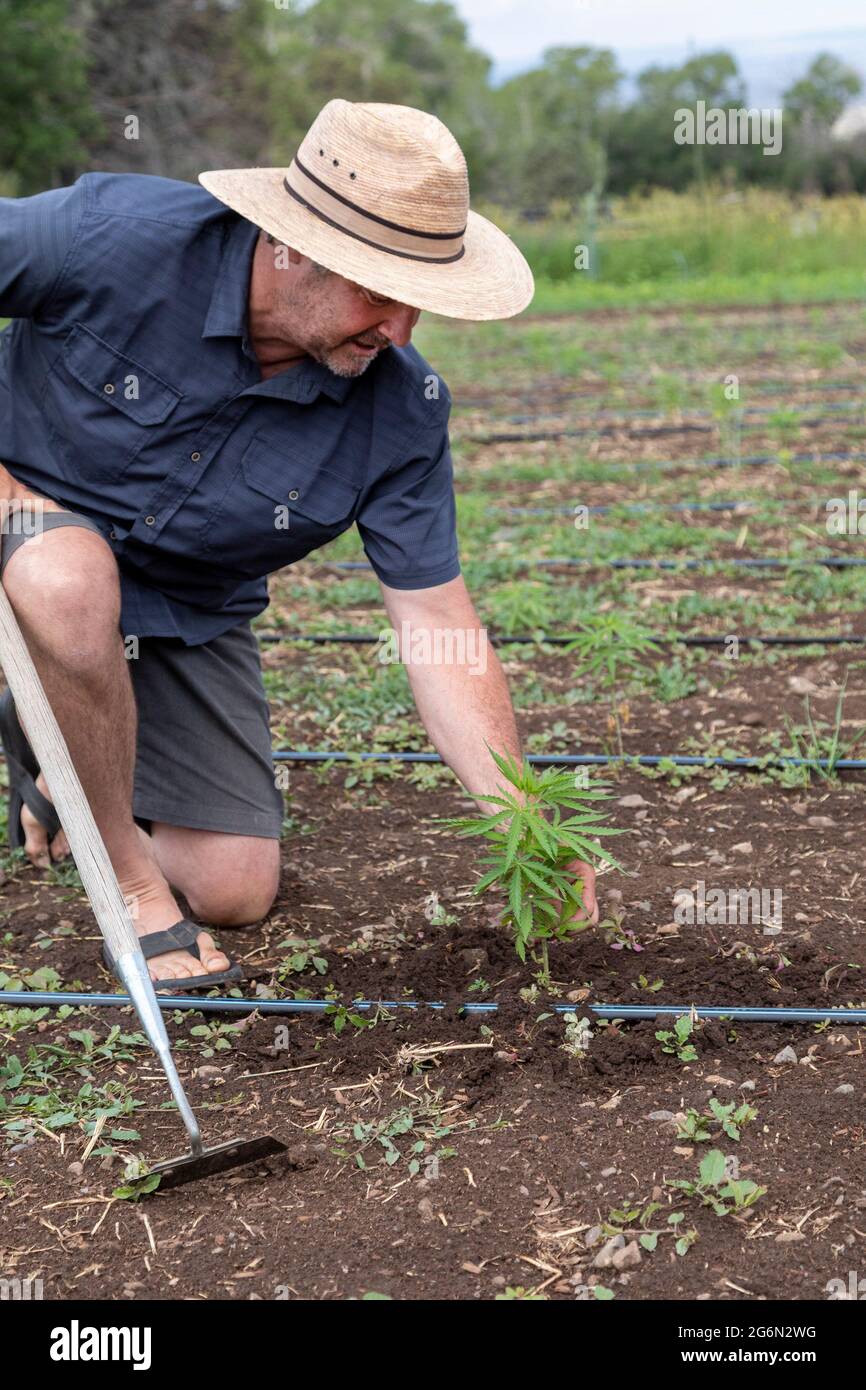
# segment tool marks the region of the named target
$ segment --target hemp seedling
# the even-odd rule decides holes
[[[484,798],[499,809],[482,817],[442,819],[439,823],[453,827],[462,836],[483,836],[490,851],[481,858],[488,868],[473,890],[477,895],[494,886],[506,891],[508,905],[502,921],[514,935],[515,949],[522,962],[529,948],[541,946],[539,981],[550,986],[548,942],[563,941],[592,925],[588,917],[574,921],[575,913],[583,908],[583,882],[574,878],[568,867],[575,859],[595,865],[603,861],[621,867],[594,837],[624,833],[603,824],[604,818],[590,803],[609,797],[607,791],[577,786],[572,773],[552,767],[537,771],[525,761],[521,764],[490,749],[494,762],[512,788]],[[563,811],[574,811],[563,819]]]
[[[616,733],[618,755],[624,757],[622,726],[629,719],[629,711],[622,692],[623,681],[635,675],[645,656],[658,654],[659,649],[647,628],[626,614],[610,612],[589,615],[578,624],[578,633],[563,649],[565,654],[575,653],[577,657],[576,676],[597,677],[608,691],[611,707],[611,724]]]

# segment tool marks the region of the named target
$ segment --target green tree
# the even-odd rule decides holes
[[[85,153],[84,141],[96,131],[96,118],[90,105],[80,33],[70,22],[69,0],[0,0],[0,169],[11,175],[17,192],[27,194],[64,183],[74,176]]]
[[[553,199],[563,199],[574,205],[586,193],[602,191],[607,171],[606,149],[615,109],[616,92],[622,76],[611,51],[584,47],[553,47],[544,52],[542,67],[512,78],[496,92],[496,155],[498,196],[527,208],[545,208]]]
[[[616,192],[661,185],[681,189],[711,173],[719,175],[743,153],[726,146],[677,145],[674,140],[676,110],[683,108],[694,109],[698,100],[703,100],[708,108],[736,109],[746,105],[745,89],[733,56],[723,50],[696,55],[677,67],[651,66],[638,75],[636,99],[622,112],[613,129],[611,145],[611,183]]]
[[[444,121],[464,149],[474,192],[479,192],[490,147],[490,59],[469,44],[466,27],[453,5],[445,0],[345,0],[321,0],[302,10],[297,0],[274,6],[269,23],[269,39],[274,58],[271,96],[274,162],[287,161],[321,107],[336,96],[351,101],[396,103],[428,110]]]
[[[783,94],[785,118],[814,133],[828,132],[851,98],[861,92],[863,84],[857,72],[830,53],[822,53],[815,58],[804,75],[789,87]]]

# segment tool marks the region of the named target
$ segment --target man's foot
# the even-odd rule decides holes
[[[147,876],[138,880],[120,879],[120,886],[131,912],[139,938],[174,926],[183,916],[158,865],[150,837],[138,826],[139,836],[149,863]],[[195,939],[202,959],[198,959],[187,950],[176,950],[162,953],[147,962],[152,981],[181,980],[205,974],[220,973],[229,969],[232,961],[218,949],[208,931],[202,930]]]
[[[136,879],[121,881],[120,886],[131,912],[139,937],[170,928],[182,918],[182,914],[157,863],[149,835],[139,828],[139,834],[147,860],[144,873]],[[197,959],[187,950],[176,950],[163,953],[146,962],[152,982],[190,978],[207,973],[220,973],[230,968],[231,962],[216,946],[208,932],[202,930],[196,939],[202,959]],[[61,829],[49,845],[46,829],[25,805],[21,811],[21,822],[25,837],[25,854],[37,868],[46,868],[68,857],[70,852],[65,832]],[[47,799],[51,799],[44,777],[40,771],[35,784]]]

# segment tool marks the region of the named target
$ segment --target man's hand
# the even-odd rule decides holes
[[[566,867],[576,880],[582,880],[583,885],[582,896],[587,911],[578,910],[569,920],[576,921],[586,920],[587,915],[593,924],[597,924],[599,919],[599,909],[596,896],[596,873],[592,866],[582,861],[574,860]]]

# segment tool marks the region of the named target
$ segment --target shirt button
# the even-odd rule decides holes
[[[296,490],[291,490],[288,495],[290,500],[297,500],[299,496],[299,492]]]
[[[105,383],[103,389],[105,394],[111,395],[115,393],[115,387],[111,382]]]
[[[155,524],[156,517],[150,515],[145,518],[145,524],[149,526]]]
[[[201,457],[201,453],[199,451],[195,451],[190,454],[191,461],[195,462],[199,461]]]

